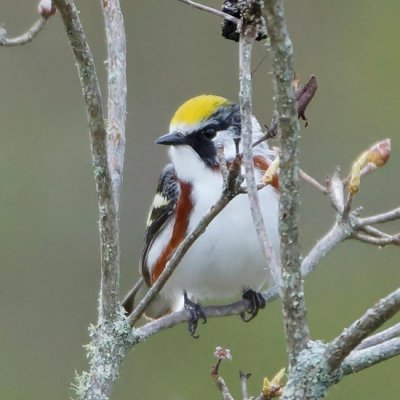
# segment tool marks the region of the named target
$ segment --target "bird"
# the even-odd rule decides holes
[[[223,96],[204,94],[189,99],[178,108],[171,120],[168,133],[158,138],[155,143],[167,146],[170,161],[161,172],[156,192],[148,216],[143,249],[140,260],[140,273],[147,287],[152,287],[179,245],[220,197],[224,189],[224,181],[217,151],[221,146],[228,166],[243,149],[240,142],[241,130],[240,107]],[[265,305],[259,291],[266,287],[271,280],[253,222],[247,193],[236,196],[209,225],[186,253],[175,271],[145,313],[148,318],[156,319],[171,312],[186,308],[190,309],[193,319],[188,331],[194,336],[198,318],[206,319],[198,302],[211,301],[223,301],[240,296],[251,301],[251,317],[256,316],[258,309]],[[279,214],[279,187],[276,181],[258,191],[266,230],[275,252],[279,250],[278,218]],[[253,154],[256,182],[260,183],[262,176],[276,155],[265,141],[254,147]],[[262,128],[256,118],[252,115],[252,133],[254,142],[263,136]],[[134,297],[130,292],[121,303],[128,314],[132,311]]]

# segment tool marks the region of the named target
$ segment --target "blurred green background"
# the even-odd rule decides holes
[[[82,345],[88,342],[87,326],[96,320],[96,304],[99,281],[99,258],[96,196],[93,183],[85,113],[73,58],[59,17],[55,15],[33,43],[24,47],[0,48],[0,216],[1,242],[0,291],[0,399],[61,399],[73,396],[70,386],[74,371],[87,368]],[[351,1],[290,0],[285,2],[290,31],[295,47],[295,68],[304,82],[311,73],[318,77],[319,90],[308,111],[310,126],[302,131],[302,164],[305,170],[322,181],[338,163],[346,171],[357,154],[375,141],[388,136],[393,139],[392,158],[386,167],[365,179],[356,203],[365,206],[365,215],[398,206],[400,197],[399,177],[400,31],[398,1],[355,0]],[[155,139],[166,131],[172,112],[187,98],[202,93],[215,93],[237,100],[237,45],[220,38],[220,19],[174,1],[125,1],[121,3],[125,14],[128,54],[128,104],[126,165],[121,207],[122,235],[122,292],[126,291],[136,276],[146,214],[153,195],[160,168],[166,161],[165,148],[153,144]],[[253,323],[243,324],[238,317],[214,320],[199,328],[200,340],[192,340],[183,325],[164,332],[137,347],[125,361],[113,395],[114,400],[139,398],[200,399],[221,397],[208,375],[216,345],[230,347],[234,361],[223,363],[222,373],[235,395],[239,395],[238,369],[254,373],[249,383],[251,394],[259,393],[263,376],[271,376],[286,364],[286,359],[279,302],[270,305]],[[307,300],[312,337],[324,340],[332,338],[378,299],[399,286],[400,276],[398,248],[377,249],[349,241],[333,252],[306,282]],[[394,398],[400,389],[398,378],[400,359],[395,359],[346,379],[330,391],[330,399],[374,398]],[[303,184],[302,195],[301,233],[304,252],[333,224],[334,216],[326,198]],[[102,18],[97,0],[77,1],[105,91],[105,50]],[[0,20],[11,35],[20,34],[36,20],[37,0],[0,0]],[[254,109],[261,122],[268,123],[272,115],[271,90],[271,58],[269,54],[254,76]],[[254,66],[265,56],[266,50],[262,43],[256,43]],[[207,1],[209,5],[219,7],[220,1]],[[399,230],[399,223],[389,226],[392,231]]]

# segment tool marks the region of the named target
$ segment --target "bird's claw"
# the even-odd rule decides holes
[[[201,319],[203,320],[203,324],[207,323],[207,318],[203,310],[200,305],[190,300],[188,296],[186,290],[184,293],[184,308],[190,312],[191,316],[191,318],[188,323],[188,329],[191,336],[196,339],[199,338],[199,335],[195,335],[198,324],[198,320]]]
[[[243,293],[242,298],[249,301],[250,305],[250,307],[244,312],[240,314],[241,318],[244,322],[248,322],[255,318],[258,313],[259,310],[264,308],[266,304],[265,299],[262,294],[251,289],[248,289]],[[247,314],[249,315],[247,318]]]

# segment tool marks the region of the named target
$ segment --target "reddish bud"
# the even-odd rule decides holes
[[[228,349],[223,348],[219,346],[217,346],[215,350],[214,355],[218,360],[223,360],[225,359],[232,360],[232,356],[230,350]]]
[[[368,153],[368,161],[374,164],[378,167],[383,166],[388,160],[390,156],[391,150],[391,140],[388,138],[376,143],[369,148]]]
[[[53,3],[52,0],[40,0],[38,7],[38,11],[41,16],[46,19],[55,14],[56,10],[56,8]]]
[[[360,186],[361,176],[371,172],[378,168],[386,164],[390,156],[391,150],[391,142],[389,138],[388,138],[371,145],[367,150],[360,154],[353,164],[350,175],[350,179],[348,187],[350,193],[354,194],[358,191]]]

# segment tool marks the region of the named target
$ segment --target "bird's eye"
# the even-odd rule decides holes
[[[213,139],[216,135],[217,132],[215,128],[210,127],[208,128],[204,128],[206,129],[202,130],[202,134],[209,139]]]

